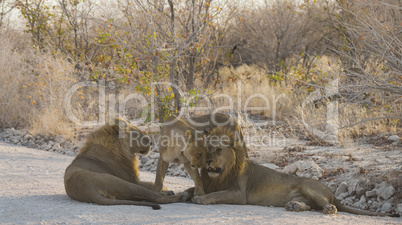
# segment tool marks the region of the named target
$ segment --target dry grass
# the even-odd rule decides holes
[[[73,136],[74,125],[66,115],[64,101],[67,92],[76,83],[79,76],[71,63],[61,56],[39,53],[27,46],[21,45],[27,37],[17,37],[13,34],[8,35],[0,34],[0,80],[0,127],[28,128],[33,133],[44,133],[62,135],[68,138]],[[220,76],[220,88],[212,98],[213,109],[233,109],[240,113],[260,114],[266,119],[287,121],[291,124],[303,121],[318,130],[326,131],[327,118],[326,106],[317,108],[311,105],[302,109],[302,102],[308,94],[305,90],[298,89],[291,81],[286,86],[284,82],[274,83],[268,79],[265,71],[257,66],[242,65],[236,68],[221,68],[219,72]],[[401,134],[401,121],[396,119],[386,119],[369,121],[372,117],[399,116],[402,109],[401,104],[364,107],[356,103],[347,105],[340,104],[339,126],[345,128],[338,131],[338,136],[341,141],[366,135],[383,132],[389,132]],[[98,120],[99,114],[99,89],[95,87],[84,87],[74,91],[71,108],[74,115],[81,120],[86,121]],[[138,107],[138,101],[130,100],[126,106],[126,115],[138,118],[142,108]],[[115,90],[106,90],[106,98],[110,92],[114,92],[116,101],[119,93],[127,96],[133,92],[132,87],[122,86]],[[323,65],[328,65],[328,58],[322,58]],[[322,71],[332,69],[322,67]],[[368,120],[362,124],[357,122]],[[105,106],[108,107],[108,98]],[[249,110],[245,110],[247,105]],[[264,107],[259,109],[254,107]]]
[[[29,129],[31,133],[42,133],[62,135],[69,139],[73,134],[71,125],[65,115],[63,100],[67,91],[76,81],[74,72],[70,63],[57,55],[43,54],[38,54],[28,46],[24,47],[20,45],[21,40],[12,35],[8,36],[3,34],[0,39],[0,52],[2,52],[0,59],[0,78],[2,81],[0,84],[0,127],[12,127]]]
[[[242,65],[236,68],[225,67],[220,70],[220,76],[222,89],[217,93],[227,95],[221,97],[215,98],[213,102],[215,108],[219,108],[223,106],[229,106],[233,103],[233,108],[237,111],[261,115],[272,120],[280,120],[290,116],[294,113],[294,106],[298,100],[291,95],[287,86],[281,83],[274,85],[269,80],[265,71],[257,66]]]
[[[0,81],[0,127],[26,127],[32,117],[29,113],[32,108],[30,102],[27,98],[27,92],[22,88],[30,69],[25,65],[24,60],[29,52],[23,52],[14,50],[16,46],[11,37],[4,35],[0,36]]]

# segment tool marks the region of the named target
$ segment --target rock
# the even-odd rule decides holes
[[[341,200],[344,199],[349,196],[349,193],[347,192],[343,193],[341,193],[337,198]]]
[[[360,180],[357,184],[357,185],[355,189],[356,194],[359,196],[363,195],[369,188],[370,184],[369,180],[365,179],[366,180]]]
[[[342,182],[338,187],[336,190],[334,195],[336,196],[334,197],[338,197],[340,194],[348,192],[348,184],[346,182]]]
[[[290,174],[294,174],[301,177],[306,177],[310,178],[314,177],[321,178],[324,171],[323,169],[319,167],[315,162],[309,161],[305,160],[307,161],[298,161],[287,166],[283,168],[282,172],[285,173]]]
[[[398,204],[396,208],[396,213],[397,213],[402,216],[402,203],[400,204]]]
[[[50,135],[45,134],[43,138],[44,141],[48,141],[50,137],[48,136]]]
[[[280,168],[281,167],[279,167],[274,164],[268,163],[263,163],[265,164],[261,164],[261,165],[271,169],[276,170]]]
[[[29,140],[33,138],[32,137],[30,134],[26,134],[23,139],[25,140]]]
[[[330,188],[332,193],[335,193],[337,189],[338,185],[336,183],[332,182],[326,186],[328,186],[328,188]]]
[[[396,142],[397,144],[400,140],[399,136],[397,135],[393,135],[389,137],[388,138],[387,140],[392,142],[395,143]]]
[[[366,195],[365,193],[366,197],[371,198],[372,197],[376,197],[377,196],[376,191],[377,190],[372,190],[370,191],[366,191]]]
[[[144,165],[144,167],[148,167],[152,164],[153,164],[155,160],[154,160],[151,159],[147,161]]]
[[[56,142],[61,144],[65,142],[65,140],[63,136],[59,135],[58,134],[55,138],[55,142]]]
[[[359,201],[354,203],[353,202],[353,206],[356,208],[362,208],[363,206]]]
[[[349,195],[353,195],[355,194],[359,196],[363,195],[363,194],[369,189],[370,183],[367,179],[363,179],[361,180],[352,180],[349,184],[348,189]]]
[[[386,213],[390,212],[392,207],[393,206],[389,203],[384,203],[384,204],[381,208],[381,212]]]
[[[158,159],[159,158],[159,154],[157,153],[152,153],[148,156],[152,159]]]
[[[17,144],[20,142],[20,137],[16,136],[13,136],[11,139],[12,143]]]
[[[367,201],[366,197],[363,195],[362,195],[359,201],[361,204],[368,202]]]
[[[67,150],[66,152],[65,150],[65,155],[71,156],[75,156],[75,153],[73,151]]]
[[[387,200],[392,197],[395,192],[395,188],[391,185],[386,183],[387,182],[384,182],[379,185],[376,185],[376,192],[378,201],[382,201]]]
[[[350,181],[348,187],[348,191],[349,195],[354,195],[355,193],[356,188],[358,184],[359,180],[353,179],[355,180]]]

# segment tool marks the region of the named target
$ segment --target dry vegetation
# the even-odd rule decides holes
[[[98,87],[104,88],[106,118],[118,114],[119,96],[128,97],[132,94],[140,94],[148,104],[141,104],[136,100],[129,100],[123,113],[130,118],[137,118],[154,107],[157,120],[161,120],[187,106],[190,113],[203,113],[199,107],[208,105],[206,98],[212,99],[210,111],[214,109],[261,115],[262,119],[287,121],[292,125],[307,125],[323,133],[330,135],[337,134],[341,141],[382,132],[391,132],[401,135],[402,103],[402,38],[401,34],[402,22],[401,7],[397,0],[383,0],[375,2],[366,0],[352,1],[302,1],[296,4],[292,1],[280,0],[250,5],[250,1],[227,1],[195,0],[165,1],[119,0],[108,6],[92,0],[60,0],[56,1],[38,0],[21,1],[0,0],[0,128],[12,127],[29,129],[34,133],[60,134],[72,138],[76,126],[66,114],[65,98],[72,87],[81,82],[91,82],[92,86],[82,87],[73,92],[71,110],[77,118],[88,121],[96,120],[103,116],[98,105],[104,103]],[[339,129],[328,128],[328,118],[339,122]],[[20,14],[17,20],[24,32],[8,16]],[[161,83],[168,82],[182,89],[182,96],[177,89]],[[328,85],[334,80],[338,80],[338,85],[332,88]],[[304,129],[307,135],[318,136],[309,129]],[[244,110],[246,104],[250,107],[267,107]]]

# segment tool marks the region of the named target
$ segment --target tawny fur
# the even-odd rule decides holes
[[[209,151],[207,158],[208,167],[201,170],[201,178],[206,195],[193,197],[193,202],[200,204],[246,204],[268,206],[284,207],[288,210],[293,211],[304,211],[312,209],[322,210],[327,214],[336,214],[337,210],[362,215],[385,216],[385,214],[377,213],[356,209],[341,205],[339,201],[335,199],[333,194],[329,188],[315,180],[281,173],[255,163],[246,158],[246,154],[239,140],[234,139],[236,131],[222,127],[216,127],[208,137],[216,136],[220,137],[225,136],[229,137],[231,141],[225,141],[217,145],[213,145],[209,146]],[[187,192],[192,193],[191,188]]]
[[[186,198],[186,193],[173,196],[166,196],[161,193],[152,191],[153,183],[140,181],[139,178],[137,153],[147,154],[150,149],[150,138],[146,136],[138,129],[130,125],[127,121],[120,119],[116,119],[115,124],[111,125],[107,124],[88,135],[87,139],[85,144],[73,161],[67,168],[65,172],[64,181],[66,192],[70,198],[80,201],[85,202],[95,203],[103,205],[119,205],[117,204],[150,206],[157,210],[161,207],[155,203],[167,203],[178,202]],[[129,136],[137,138],[143,142],[131,141]]]
[[[195,195],[203,195],[205,194],[198,170],[198,168],[202,168],[205,167],[205,157],[207,149],[204,134],[208,134],[213,129],[221,126],[229,129],[238,130],[239,138],[243,143],[242,147],[246,153],[246,147],[243,140],[244,139],[239,126],[235,119],[225,114],[219,113],[201,115],[188,118],[179,118],[175,116],[170,117],[165,123],[168,125],[163,126],[160,133],[161,137],[159,150],[160,152],[156,174],[154,191],[160,191],[163,184],[163,181],[169,165],[172,162],[183,164],[187,172],[194,181],[195,185]],[[180,143],[176,143],[174,139],[177,135],[179,137]],[[186,133],[191,134],[191,139],[187,140]],[[163,144],[167,137],[168,139],[167,144]],[[185,142],[187,142],[187,147],[185,147]]]

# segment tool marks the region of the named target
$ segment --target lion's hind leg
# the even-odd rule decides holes
[[[328,188],[324,185],[318,182],[314,181],[314,183],[312,182],[308,182],[304,183],[301,187],[301,192],[304,196],[310,200],[311,200],[313,208],[318,209],[322,209],[325,214],[335,214],[337,213],[337,209],[335,205],[330,203],[334,201],[334,197],[330,189]]]

